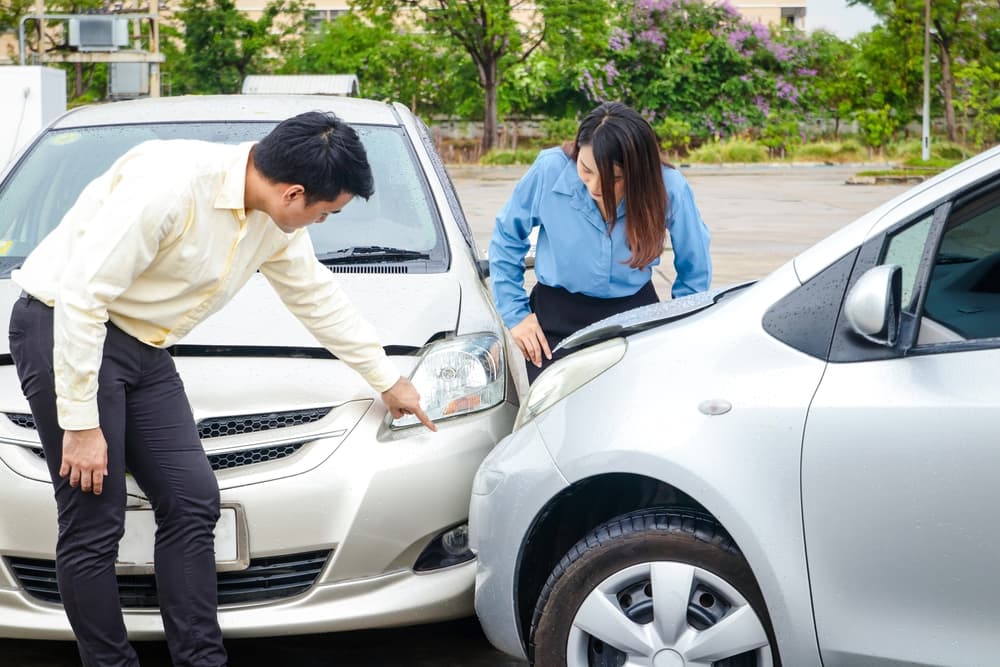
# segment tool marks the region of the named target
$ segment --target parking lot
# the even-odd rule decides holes
[[[845,185],[845,181],[856,169],[838,166],[805,166],[797,167],[691,168],[684,171],[695,193],[696,200],[713,235],[714,287],[759,277],[783,264],[797,253],[859,216],[910,187],[902,185],[864,186]],[[314,636],[229,641],[233,666],[294,665],[304,667],[335,664],[341,667],[368,665],[449,665],[475,667],[521,665],[490,648],[472,619],[434,626]],[[450,171],[481,250],[488,248],[493,218],[525,168],[454,167]],[[0,667],[66,667],[79,664],[72,643],[0,640]],[[139,646],[143,667],[164,667],[170,664],[164,644],[149,641]],[[667,297],[672,276],[668,250],[654,278],[660,297]]]

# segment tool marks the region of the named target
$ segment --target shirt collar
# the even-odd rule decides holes
[[[586,188],[579,176],[577,172],[576,163],[567,157],[567,161],[558,176],[553,186],[552,190],[557,193],[561,194],[570,195],[578,194]]]
[[[235,147],[235,154],[225,173],[223,184],[217,195],[214,204],[214,208],[233,210],[238,219],[242,222],[246,219],[245,200],[246,169],[250,151],[255,142],[244,142]]]

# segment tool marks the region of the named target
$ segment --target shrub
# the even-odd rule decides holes
[[[578,121],[573,118],[546,118],[542,123],[542,131],[544,139],[548,144],[557,144],[575,139],[578,126]]]
[[[533,163],[539,152],[535,150],[525,150],[493,149],[484,155],[479,159],[480,164],[498,166],[519,164],[520,165]]]
[[[713,163],[734,162],[753,163],[766,161],[768,157],[768,148],[758,143],[742,140],[732,140],[722,143],[706,144],[693,151],[689,156],[690,160],[694,162]]]
[[[805,144],[796,148],[792,155],[793,159],[832,162],[846,162],[859,161],[863,156],[863,149],[856,141],[849,140],[841,142],[820,142]]]

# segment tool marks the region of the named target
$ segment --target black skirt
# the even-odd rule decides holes
[[[546,337],[551,351],[563,339],[576,331],[603,319],[642,306],[660,302],[651,280],[631,296],[612,298],[600,298],[572,292],[560,287],[552,287],[538,283],[532,290],[530,296],[530,305]],[[526,359],[526,369],[530,383],[551,363],[543,354],[541,369]],[[565,355],[566,351],[553,354],[553,361]]]

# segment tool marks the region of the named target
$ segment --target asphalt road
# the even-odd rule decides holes
[[[715,287],[760,277],[778,267],[803,250],[869,210],[906,190],[909,186],[871,186],[845,185],[845,180],[856,171],[853,167],[804,166],[739,168],[699,167],[684,170],[703,216],[711,231]],[[233,667],[295,666],[382,667],[510,667],[524,664],[503,655],[491,648],[473,618],[463,621],[420,627],[311,636],[227,641]],[[480,249],[487,250],[494,217],[526,168],[454,167],[450,170]],[[71,667],[79,664],[73,643],[0,640],[0,667]],[[137,645],[143,667],[169,667],[169,657],[162,642],[144,642]],[[662,298],[668,295],[673,273],[668,250],[653,279]]]

